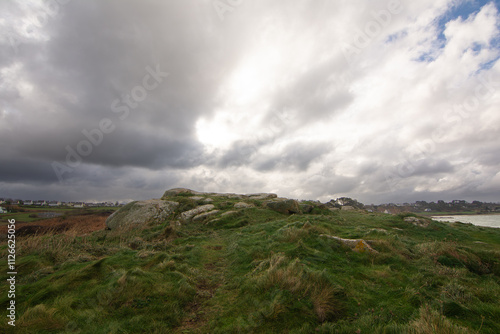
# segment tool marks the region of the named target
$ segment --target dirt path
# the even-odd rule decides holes
[[[219,310],[213,307],[211,301],[220,291],[226,282],[226,274],[227,262],[225,256],[225,250],[226,246],[225,241],[218,236],[203,244],[203,254],[201,260],[202,268],[197,278],[197,295],[192,303],[186,309],[187,313],[180,327],[175,328],[174,333],[205,333],[204,328],[210,319],[216,315]]]

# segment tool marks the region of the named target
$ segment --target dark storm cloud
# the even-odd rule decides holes
[[[236,42],[230,47],[224,43],[225,32],[205,29],[213,18],[212,7],[205,4],[149,1],[143,2],[129,1],[82,2],[75,1],[68,4],[42,28],[48,30],[50,41],[25,43],[19,46],[19,52],[10,62],[22,64],[18,74],[33,86],[42,100],[25,100],[14,85],[2,90],[2,104],[16,113],[6,117],[11,133],[0,133],[0,141],[9,143],[10,150],[33,157],[64,161],[67,146],[74,148],[84,138],[82,131],[96,129],[103,118],[110,118],[116,126],[115,132],[107,136],[84,162],[114,165],[149,166],[156,169],[165,166],[187,167],[198,164],[192,156],[200,153],[195,135],[194,124],[199,115],[210,113],[213,108],[212,97],[224,72],[222,65],[228,64],[238,51]],[[130,100],[134,87],[142,86],[149,68],[169,75],[161,78],[156,88],[147,92],[147,97],[142,101]],[[129,108],[128,118],[122,121],[118,117],[123,113],[113,113],[120,107]],[[124,99],[128,94],[130,102],[139,105],[134,108],[128,107]]]
[[[0,157],[0,171],[1,181],[14,183],[19,182],[52,183],[54,180],[54,173],[50,165],[51,164],[40,164],[40,161],[35,159],[31,159],[27,157],[19,157],[15,158],[11,156],[9,157]]]
[[[410,170],[410,175],[416,175],[420,176],[425,175],[429,175],[443,173],[451,173],[454,171],[454,167],[448,161],[442,160],[426,159],[422,161],[419,161],[415,164],[414,169]]]

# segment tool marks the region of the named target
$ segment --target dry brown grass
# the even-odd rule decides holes
[[[18,319],[16,326],[33,330],[37,328],[50,331],[54,331],[64,329],[67,322],[61,318],[55,308],[49,308],[43,304],[39,304],[29,309]]]
[[[302,297],[309,297],[313,304],[315,313],[321,322],[332,318],[339,314],[342,308],[337,297],[337,288],[329,282],[318,272],[307,272],[298,259],[290,260],[284,255],[280,253],[275,253],[269,258],[260,262],[253,273],[258,273],[257,278],[257,284],[263,288],[268,289],[274,286],[278,286],[281,290],[287,290]]]
[[[79,235],[85,235],[105,228],[105,222],[107,218],[107,215],[99,214],[93,214],[89,215],[71,215],[67,217],[60,217],[41,220],[28,223],[24,223],[16,224],[16,236],[21,237],[25,236],[60,233],[67,233]],[[0,226],[0,234],[7,234],[7,225],[3,226]]]
[[[432,309],[430,306],[426,305],[421,307],[420,310],[419,317],[413,321],[409,323],[409,333],[414,334],[434,334],[438,333],[443,334],[462,334],[473,333],[465,328],[454,324],[448,319],[437,311]]]

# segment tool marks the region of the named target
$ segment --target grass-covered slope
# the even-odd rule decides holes
[[[163,222],[137,228],[98,231],[86,236],[63,234],[26,237],[17,241],[18,277],[16,299],[18,315],[15,332],[22,333],[348,333],[500,333],[500,230],[469,225],[432,222],[425,228],[404,221],[404,217],[352,211],[331,211],[314,203],[311,214],[285,215],[263,207],[264,200],[245,199],[255,207],[235,209],[234,204],[243,200],[237,198],[202,195],[193,200],[191,194],[180,193],[167,199],[180,203],[175,212]],[[179,224],[180,213],[205,204],[205,197],[211,197],[217,213],[204,220]],[[355,252],[348,246],[324,235],[366,240],[376,252]],[[1,294],[0,305],[5,311],[8,301],[6,294]],[[0,332],[11,330],[5,319],[0,324]],[[6,259],[7,249],[2,241],[2,258]],[[4,283],[7,278],[5,269],[0,276]]]

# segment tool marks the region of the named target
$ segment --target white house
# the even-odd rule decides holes
[[[25,205],[33,205],[33,201],[31,200],[27,200],[22,203]]]

